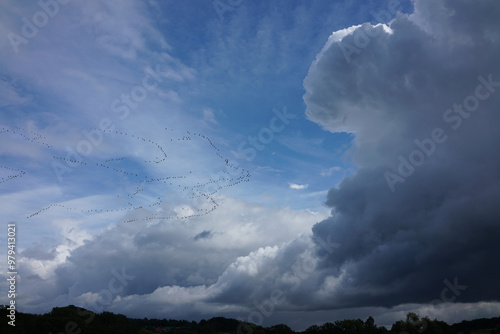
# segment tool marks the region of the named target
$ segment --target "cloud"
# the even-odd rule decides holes
[[[114,1],[87,3],[80,8],[85,16],[84,23],[93,26],[96,42],[109,54],[131,60],[135,60],[139,53],[148,52],[147,43],[153,42],[162,49],[170,49],[169,45],[148,18],[146,5],[128,0],[126,1]],[[135,20],[130,20],[131,13],[134,16]]]
[[[54,248],[47,250],[45,245],[39,244],[35,244],[35,245],[24,250],[20,255],[26,258],[30,258],[40,260],[54,260],[56,254],[55,253],[56,250]]]
[[[307,184],[302,185],[291,183],[289,183],[289,188],[291,189],[298,190],[307,189],[309,185]]]
[[[184,317],[197,318],[223,314],[236,316],[252,322],[250,314],[255,313],[255,306],[268,303],[271,298],[278,308],[289,309],[304,303],[311,295],[315,286],[311,284],[317,276],[313,271],[316,260],[314,260],[313,244],[309,236],[303,235],[287,243],[277,246],[260,247],[256,250],[236,258],[217,278],[213,284],[192,286],[172,285],[159,287],[150,293],[144,294],[136,294],[118,298],[111,306],[112,311],[121,311],[125,309],[137,316],[142,316],[146,314],[163,314],[167,312],[178,317]]]
[[[205,239],[209,239],[213,237],[212,231],[206,230],[202,232],[201,232],[194,237],[194,240]]]
[[[491,265],[499,252],[500,216],[496,208],[500,192],[500,157],[494,153],[498,150],[500,117],[497,107],[500,101],[500,75],[497,56],[500,51],[500,23],[496,18],[500,13],[500,4],[496,1],[473,2],[444,0],[414,0],[415,13],[408,15],[399,14],[390,24],[390,31],[366,24],[334,34],[313,63],[304,82],[307,117],[331,132],[352,132],[355,136],[353,158],[359,169],[355,175],[344,179],[338,187],[330,189],[326,203],[332,210],[332,216],[312,227],[315,236],[329,235],[340,245],[330,257],[320,263],[322,296],[319,304],[323,309],[368,306],[390,307],[407,303],[429,303],[440,298],[440,293],[456,278],[459,285],[468,287],[454,296],[448,289],[446,297],[461,302],[500,301],[500,268]],[[399,177],[391,192],[387,171]],[[432,141],[435,129],[447,140]],[[356,48],[346,60],[345,52],[350,46]]]
[[[243,283],[231,277],[251,277],[263,275],[274,266],[270,260],[279,247],[295,239],[297,235],[308,233],[315,222],[325,217],[305,210],[292,210],[288,208],[275,208],[252,204],[230,198],[218,197],[220,207],[210,215],[182,221],[161,221],[147,224],[142,220],[132,223],[119,223],[91,237],[82,229],[84,224],[68,220],[60,221],[58,226],[65,236],[64,244],[53,245],[49,256],[45,253],[33,259],[33,253],[40,245],[27,249],[19,270],[23,277],[33,277],[24,287],[33,302],[19,301],[31,311],[45,312],[55,305],[76,304],[88,301],[90,308],[94,300],[105,297],[109,282],[113,277],[113,270],[119,272],[123,269],[127,275],[135,277],[120,292],[113,295],[116,301],[105,304],[105,308],[129,314],[149,314],[161,317],[160,312],[152,306],[141,311],[137,306],[140,301],[164,300],[166,295],[181,301],[187,296],[202,301],[205,297],[225,299],[225,295],[234,293],[233,287],[246,284],[250,290],[255,287],[251,279]],[[185,306],[176,311],[179,317],[186,317],[193,304],[185,299]],[[251,300],[251,295],[240,302],[247,305]],[[264,268],[258,269],[261,261],[268,261]],[[126,300],[136,300],[138,304],[128,304]],[[207,301],[207,311],[211,304]]]
[[[330,176],[335,172],[343,171],[342,170],[342,168],[338,166],[335,166],[330,168],[322,170],[320,173],[321,176]]]
[[[8,78],[4,78],[0,77],[0,107],[7,107],[13,105],[20,105],[28,103],[33,98],[30,96],[26,96],[26,93],[22,91],[12,83],[14,82]]]
[[[78,3],[68,6],[27,45],[20,46],[24,62],[7,53],[5,63],[18,80],[0,79],[7,107],[33,105],[30,124],[11,124],[27,129],[17,134],[2,134],[14,145],[4,148],[4,154],[47,159],[66,157],[65,145],[75,148],[85,137],[80,131],[94,129],[104,116],[128,136],[110,135],[85,160],[112,166],[128,171],[135,170],[158,179],[167,175],[191,176],[174,184],[182,190],[212,180],[226,165],[206,142],[186,141],[188,136],[217,122],[214,110],[190,103],[208,96],[210,101],[223,100],[241,85],[248,96],[248,86],[270,91],[264,84],[272,76],[286,77],[285,87],[304,74],[304,65],[324,43],[304,82],[307,117],[330,132],[350,132],[332,144],[326,136],[280,136],[275,140],[295,153],[319,160],[313,175],[339,175],[341,163],[330,158],[344,151],[336,148],[354,138],[353,159],[359,169],[325,195],[332,217],[312,213],[309,198],[324,196],[326,191],[294,192],[306,211],[251,203],[252,192],[245,192],[246,202],[225,195],[237,192],[234,188],[213,194],[220,207],[209,215],[181,220],[154,219],[162,210],[172,217],[192,209],[178,193],[148,184],[133,203],[157,204],[157,197],[166,198],[160,205],[131,211],[78,213],[56,207],[18,225],[31,228],[22,241],[32,246],[20,249],[19,271],[24,293],[18,297],[21,310],[40,313],[69,304],[92,308],[98,303],[103,309],[138,317],[165,317],[196,319],[219,315],[239,317],[252,321],[262,305],[273,305],[274,312],[267,321],[299,325],[355,316],[380,315],[387,325],[409,310],[438,314],[438,318],[458,320],[456,314],[494,314],[499,311],[498,270],[495,266],[499,235],[497,205],[499,196],[498,105],[499,5],[493,1],[417,0],[414,15],[399,15],[389,26],[364,24],[337,31],[326,42],[325,23],[318,34],[318,13],[328,12],[322,22],[344,22],[350,19],[338,15],[351,5],[305,5],[294,8],[292,22],[276,11],[255,20],[253,6],[243,6],[233,13],[227,25],[208,25],[211,36],[192,58],[184,53],[196,42],[181,38],[174,54],[161,34],[180,34],[182,29],[158,29],[146,4],[132,2]],[[115,198],[136,192],[128,178],[103,171],[105,167],[75,168],[61,184],[55,184],[53,170],[37,173],[37,167],[19,160],[12,167],[27,171],[20,183],[13,179],[3,183],[14,190],[1,196],[4,215],[11,220],[52,203],[71,204],[71,208],[99,208],[113,197],[117,208],[130,207]],[[109,105],[141,87],[146,66],[160,66],[163,82],[123,120]],[[399,176],[400,156],[409,161],[413,151],[422,148],[434,152],[398,183],[392,193],[385,176],[387,171]],[[475,112],[454,111],[454,103],[474,102],[476,87],[491,76],[493,83],[478,90],[480,95],[490,94]],[[305,175],[288,175],[290,165],[302,170],[299,158],[289,158],[295,163],[284,166],[254,167],[257,172],[276,172],[283,180],[303,180]],[[44,135],[52,150],[24,141],[30,130]],[[169,160],[161,164],[143,163],[162,156],[147,140],[163,144]],[[448,139],[432,147],[428,140],[436,128],[441,128]],[[442,294],[459,302],[439,313],[441,305],[429,306],[434,300],[442,301]],[[291,198],[268,183],[265,190],[283,203]],[[233,136],[219,135],[220,150],[230,151]],[[20,12],[12,16],[1,29],[18,29]],[[248,104],[235,101],[253,113],[264,100]],[[239,115],[246,115],[245,111],[222,104],[216,110],[237,110]],[[196,71],[171,56],[169,52],[197,67]],[[308,184],[288,184],[292,190],[306,189]],[[245,133],[248,123],[230,131]],[[449,284],[461,287],[459,296],[450,289]],[[201,19],[191,15],[185,26]],[[194,6],[203,16],[205,7]],[[284,294],[275,303],[276,291]],[[295,26],[281,34],[283,26]],[[198,86],[192,80],[208,80]],[[15,172],[7,168],[5,178]],[[244,52],[256,48],[263,52]]]
[[[214,110],[210,108],[204,108],[203,111],[203,120],[208,123],[215,124],[217,124],[218,123],[215,116]]]

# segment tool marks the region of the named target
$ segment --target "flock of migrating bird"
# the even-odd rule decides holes
[[[212,151],[223,164],[225,169],[221,169],[218,173],[201,181],[190,183],[190,179],[200,178],[190,171],[184,175],[156,177],[144,173],[148,168],[147,164],[156,164],[169,163],[169,156],[163,147],[156,141],[123,131],[111,130],[103,130],[105,136],[115,136],[124,141],[137,141],[150,146],[149,148],[156,152],[154,159],[142,160],[141,164],[137,165],[137,159],[130,156],[94,161],[89,157],[79,160],[75,158],[54,155],[53,159],[76,166],[103,169],[113,174],[105,177],[110,180],[114,175],[125,179],[128,185],[132,184],[133,191],[129,191],[121,195],[117,194],[116,197],[128,203],[117,207],[79,208],[67,204],[55,203],[47,206],[27,216],[27,218],[32,218],[52,208],[61,208],[80,214],[94,214],[116,212],[130,212],[134,211],[138,214],[130,215],[124,222],[129,223],[139,221],[177,219],[187,219],[206,215],[215,210],[219,205],[214,198],[215,194],[223,188],[231,187],[243,182],[248,182],[250,178],[249,172],[236,166],[221,154],[219,149],[210,138],[202,134],[187,131],[181,136],[169,139],[172,144],[176,142],[193,144],[193,138],[197,138],[202,142],[197,145],[209,144],[208,151]],[[19,127],[11,126],[4,126],[0,134],[7,134],[18,135],[27,142],[39,144],[53,150],[53,145],[47,144],[45,136]],[[181,197],[190,199],[189,203],[173,208],[164,195],[173,191]],[[15,172],[15,174],[0,178],[0,183],[21,177],[27,173],[21,169],[4,166],[0,166],[0,168]],[[165,192],[159,191],[157,187],[153,189],[150,187],[160,185],[165,187]],[[149,189],[153,190],[148,193]]]
[[[47,138],[33,131],[26,131],[26,129],[15,126],[6,127],[8,126],[3,126],[0,131],[0,135],[3,134],[11,134],[18,135],[26,141],[33,143],[37,143],[45,146],[48,148],[52,148],[52,146],[47,144],[43,140]],[[15,173],[7,175],[4,177],[0,177],[0,183],[6,182],[14,179],[23,177],[27,173],[19,168],[13,168],[5,166],[0,166],[1,169],[8,170]],[[28,137],[27,133],[31,133],[32,137]]]

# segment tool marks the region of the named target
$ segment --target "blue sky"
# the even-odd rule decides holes
[[[102,13],[88,18],[89,22],[70,25],[60,13],[79,11],[75,4],[61,5],[59,13],[27,44],[11,45],[12,52],[6,55],[4,64],[10,61],[14,68],[5,75],[5,82],[15,88],[15,98],[26,99],[25,105],[7,103],[2,123],[26,129],[26,121],[31,120],[36,128],[62,130],[74,152],[80,140],[86,140],[81,132],[98,128],[102,119],[109,120],[111,128],[138,134],[148,134],[148,138],[161,140],[164,128],[176,129],[181,137],[183,131],[199,132],[214,140],[227,158],[235,161],[243,169],[250,171],[252,182],[229,190],[238,192],[238,196],[266,205],[290,206],[299,209],[321,210],[327,190],[355,169],[347,153],[352,138],[346,134],[329,134],[305,118],[302,81],[312,60],[329,34],[335,19],[334,10],[320,27],[315,19],[316,13],[325,9],[321,3],[304,6],[287,3],[275,4],[268,9],[250,6],[223,13],[221,21],[212,3],[204,2],[176,5],[161,2],[151,6],[135,3],[123,5],[93,5],[87,10]],[[143,100],[128,107],[122,95],[127,95],[148,76],[147,68],[162,71],[166,67],[172,74],[160,82],[150,81],[157,86]],[[54,184],[64,187],[64,183],[85,179],[81,168],[76,168],[75,173],[60,170],[65,181]],[[277,132],[266,130],[275,116],[274,109],[289,115],[285,125],[281,119],[275,125]],[[288,17],[276,9],[289,7],[300,14]],[[37,12],[39,6],[16,8],[25,13]],[[88,184],[78,193],[101,193],[102,189],[90,190]],[[65,157],[68,151],[60,138],[59,155]],[[44,180],[53,184],[57,176],[44,173]],[[290,190],[290,184],[307,185],[302,191]],[[270,14],[258,22],[250,18],[264,12]],[[181,165],[183,170],[189,169],[188,165]],[[106,136],[101,145],[108,144]],[[297,20],[305,21],[299,27]]]
[[[417,274],[439,249],[438,240],[452,243],[456,236],[449,231],[455,222],[458,231],[469,231],[472,223],[461,219],[455,196],[482,199],[483,209],[475,212],[471,201],[469,213],[491,230],[490,237],[498,234],[498,214],[490,213],[497,189],[486,185],[497,184],[496,161],[490,159],[497,117],[488,113],[498,99],[494,83],[479,90],[490,94],[481,103],[482,117],[463,117],[464,126],[448,135],[422,167],[403,175],[399,158],[414,159],[415,141],[432,135],[432,129],[458,120],[440,117],[457,101],[462,102],[480,84],[499,77],[493,55],[500,48],[494,15],[499,5],[485,0],[478,5],[443,0],[387,1],[228,1],[138,1],[70,1],[9,1],[1,3],[0,112],[0,202],[3,218],[18,225],[19,275],[23,292],[17,297],[21,311],[46,312],[55,306],[73,305],[137,316],[198,319],[219,315],[247,318],[269,294],[265,285],[286,292],[287,301],[276,306],[272,316],[261,319],[264,325],[287,321],[296,329],[320,321],[374,315],[380,325],[399,319],[409,310],[454,321],[458,312],[469,318],[498,313],[498,287],[487,292],[474,290],[480,281],[456,269],[459,263],[444,259],[439,271],[433,264],[424,280]],[[443,289],[443,281],[458,277],[472,287],[460,302],[438,310],[428,305]],[[484,248],[485,234],[457,244],[451,253],[457,258],[495,250]],[[124,270],[135,277],[106,302],[103,292],[114,273]],[[327,260],[321,260],[321,241],[332,239],[338,248]],[[357,275],[379,271],[395,274],[383,283],[382,275],[366,281]],[[390,254],[401,253],[418,260],[409,269]],[[298,262],[315,264],[305,277],[294,275]],[[473,135],[479,130],[493,137],[488,142]],[[300,277],[300,288],[289,290],[294,277]],[[484,268],[477,264],[462,264],[481,273]],[[479,179],[470,176],[474,167],[481,171]],[[420,293],[408,293],[409,286]]]

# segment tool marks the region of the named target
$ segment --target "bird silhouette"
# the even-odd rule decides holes
[[[231,171],[222,170],[215,176],[210,177],[204,181],[190,182],[198,178],[192,171],[188,171],[183,175],[151,175],[145,171],[152,169],[146,167],[169,163],[168,147],[164,148],[158,141],[121,130],[104,130],[104,134],[118,140],[124,142],[131,140],[149,147],[155,153],[150,160],[142,160],[143,168],[138,168],[136,164],[130,163],[135,159],[130,156],[110,157],[91,163],[92,158],[86,157],[81,160],[67,156],[52,156],[56,160],[69,163],[80,168],[104,170],[109,174],[108,180],[114,177],[123,177],[134,185],[133,190],[126,190],[124,194],[115,194],[117,199],[129,199],[125,204],[114,206],[104,205],[92,208],[78,208],[67,204],[53,203],[27,216],[27,218],[32,218],[50,209],[60,208],[81,214],[88,214],[120,212],[129,212],[142,210],[142,214],[135,218],[122,221],[128,223],[139,221],[183,219],[204,216],[216,210],[219,205],[215,200],[214,195],[222,189],[234,186],[244,181],[248,182],[250,178],[250,172],[231,164],[228,158],[223,156],[218,148],[209,137],[203,134],[187,131],[176,137],[170,138],[169,143],[185,142],[181,145],[201,145],[207,143],[211,152],[224,164],[225,168]],[[189,200],[201,199],[203,205],[192,208],[193,203],[189,204],[168,212],[151,212],[146,209],[162,208],[163,204],[167,205],[171,199],[166,196],[167,192],[187,197]],[[13,127],[3,127],[0,134],[13,132],[22,133],[21,137],[28,141],[50,148],[53,147],[43,141],[47,138],[39,134],[33,133],[28,136],[25,129]],[[7,178],[1,178],[0,183],[22,176],[27,172],[4,166],[0,167],[18,173]],[[162,196],[156,196],[154,200],[149,200],[151,186],[161,186],[165,191],[161,192]],[[172,134],[174,129],[165,128],[166,134]],[[201,143],[194,143],[193,137],[199,138]],[[98,129],[92,129],[96,131],[103,131]]]

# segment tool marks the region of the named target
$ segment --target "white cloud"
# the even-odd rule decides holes
[[[308,184],[304,184],[302,185],[293,183],[289,183],[289,188],[291,189],[298,190],[307,189],[309,185]]]

